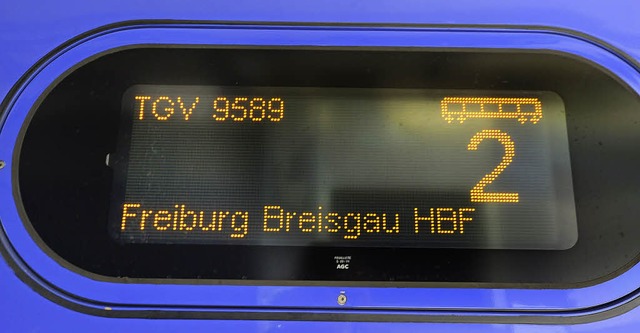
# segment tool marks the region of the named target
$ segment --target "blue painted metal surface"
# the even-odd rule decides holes
[[[601,64],[640,93],[640,76],[632,60],[640,61],[640,24],[635,16],[640,12],[640,4],[622,2],[566,4],[557,1],[477,2],[366,1],[306,2],[285,1],[265,2],[243,0],[213,3],[185,1],[179,4],[130,2],[100,4],[70,1],[51,3],[2,3],[0,9],[0,98],[4,98],[25,72],[49,52],[74,36],[104,25],[128,20],[151,19],[242,21],[247,26],[166,24],[153,26],[140,24],[91,36],[57,53],[55,57],[38,69],[10,102],[11,111],[0,132],[0,159],[8,163],[0,173],[0,220],[16,259],[33,278],[59,297],[90,308],[184,310],[186,306],[213,312],[208,306],[272,306],[284,311],[302,311],[303,307],[322,308],[322,312],[393,313],[403,310],[428,315],[439,309],[441,314],[461,314],[460,310],[477,317],[494,316],[493,310],[503,310],[502,316],[516,316],[542,310],[564,310],[563,316],[574,317],[601,312],[617,304],[582,310],[631,296],[640,284],[640,266],[635,266],[617,278],[591,287],[567,290],[382,288],[202,286],[176,285],[122,284],[91,279],[65,269],[38,248],[19,221],[11,192],[12,143],[28,109],[53,79],[78,62],[97,53],[121,46],[149,43],[172,44],[362,46],[398,46],[548,49],[574,54]],[[18,279],[4,261],[0,263],[0,332],[93,330],[98,331],[237,331],[337,331],[341,332],[376,331],[410,332],[436,330],[440,332],[533,332],[640,331],[640,309],[636,308],[619,316],[587,324],[565,325],[409,323],[304,322],[300,321],[247,321],[114,319],[78,313],[45,299]],[[355,28],[291,27],[287,24],[266,28],[258,22],[378,23],[457,24],[455,28]],[[339,307],[334,300],[340,291],[346,291],[350,299],[347,307]],[[514,27],[469,27],[476,24],[507,25]],[[590,41],[582,34],[598,38],[597,42]],[[539,313],[545,317],[558,314]],[[517,25],[536,26],[525,29]]]

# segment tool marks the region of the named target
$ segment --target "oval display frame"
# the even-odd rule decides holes
[[[550,50],[585,58],[604,67],[637,92],[640,91],[640,78],[635,68],[603,48],[576,38],[540,32],[506,31],[488,31],[374,28],[364,29],[308,27],[300,28],[200,26],[131,27],[91,36],[72,45],[59,53],[37,71],[9,104],[0,135],[0,158],[6,162],[6,167],[0,171],[0,182],[7,185],[1,188],[0,201],[14,203],[0,213],[0,217],[6,234],[3,243],[16,265],[46,290],[77,304],[101,309],[108,308],[122,310],[159,309],[176,306],[189,310],[211,310],[215,307],[232,308],[236,307],[305,309],[396,310],[519,310],[523,311],[548,310],[572,310],[597,306],[628,296],[636,290],[640,269],[637,264],[615,278],[594,285],[568,289],[486,288],[458,288],[451,284],[440,284],[431,288],[388,288],[381,285],[364,288],[351,286],[275,285],[235,285],[231,283],[220,285],[174,281],[170,284],[159,284],[154,280],[113,282],[92,274],[82,275],[68,269],[40,246],[23,223],[12,190],[15,180],[12,175],[15,142],[29,112],[52,83],[72,68],[100,54],[122,48],[164,44],[173,45],[232,47],[237,46],[301,46],[421,48],[472,48],[522,50]],[[349,302],[342,306],[335,301],[339,295],[348,295]],[[363,38],[375,34],[376,40]],[[523,33],[530,37],[522,41]]]

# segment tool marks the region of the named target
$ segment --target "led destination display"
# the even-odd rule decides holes
[[[469,248],[504,249],[568,249],[578,238],[564,107],[560,97],[550,92],[529,92],[401,89],[178,86],[140,85],[130,88],[124,96],[118,148],[107,159],[115,174],[110,220],[113,235],[126,243],[170,243],[293,246]]]

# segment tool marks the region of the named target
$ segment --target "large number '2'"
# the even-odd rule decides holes
[[[512,162],[515,155],[515,147],[514,143],[509,135],[499,130],[483,130],[472,137],[468,146],[468,150],[477,150],[480,143],[486,139],[497,139],[503,146],[505,151],[501,163],[490,173],[484,176],[470,191],[471,197],[471,202],[496,203],[515,203],[519,202],[519,193],[499,192],[484,192],[484,188],[495,180],[506,168]]]

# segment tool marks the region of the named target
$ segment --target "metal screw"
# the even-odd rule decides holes
[[[345,294],[341,293],[338,297],[337,299],[337,303],[340,305],[345,305],[347,301],[347,298]]]
[[[2,160],[0,160],[0,169],[2,169],[6,166],[6,162]]]

